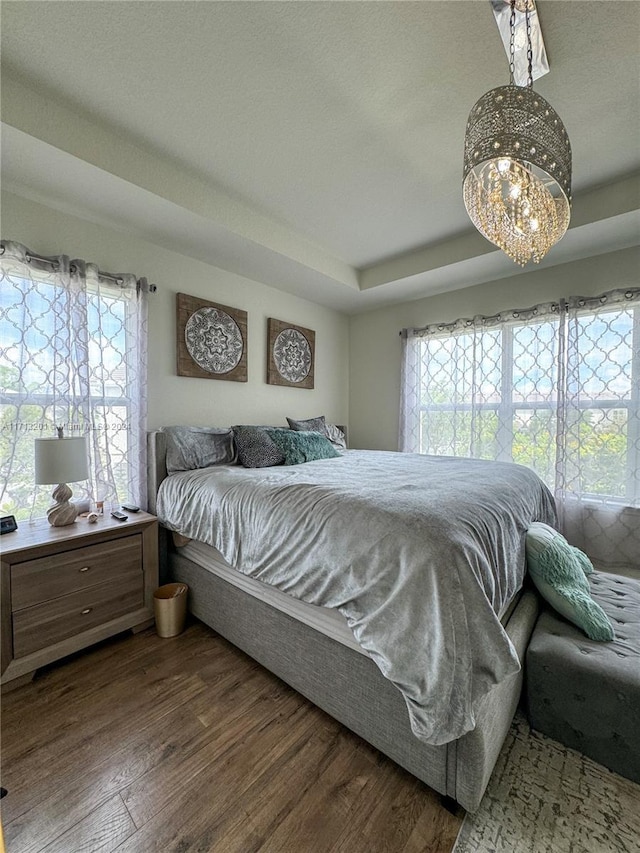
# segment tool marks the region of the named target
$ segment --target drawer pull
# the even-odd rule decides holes
[[[89,607],[91,608],[87,608],[81,611],[81,615],[86,615],[92,612],[93,608]]]
[[[86,566],[79,569],[79,572],[82,573],[86,572],[90,570],[90,566]]]

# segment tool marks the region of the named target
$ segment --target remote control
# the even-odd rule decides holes
[[[121,512],[117,511],[111,511],[111,516],[115,519],[122,522],[123,521],[127,521],[128,519],[127,515]]]
[[[122,504],[122,509],[132,513],[136,513],[140,511],[140,507],[130,504]]]

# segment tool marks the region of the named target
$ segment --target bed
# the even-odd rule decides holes
[[[531,521],[553,521],[553,501],[543,485],[528,471],[517,466],[473,465],[470,476],[457,459],[447,470],[439,459],[362,451],[345,451],[338,459],[270,469],[257,474],[236,465],[166,476],[166,434],[149,434],[149,508],[166,528],[184,536],[185,547],[168,549],[170,579],[188,583],[193,614],[429,786],[472,812],[478,807],[517,706],[523,682],[520,666],[538,613],[537,597],[524,587],[524,532]],[[424,529],[417,527],[424,497],[418,481],[410,483],[411,470],[425,463],[431,492],[458,479],[466,488],[436,502],[437,514],[451,541],[444,547],[432,518]],[[412,572],[420,586],[406,587],[404,578],[423,551],[428,556],[431,547],[439,566]],[[359,570],[365,562],[385,592],[381,597],[369,579],[361,582]],[[286,536],[271,537],[287,513],[295,512]],[[405,623],[405,608],[420,610],[422,623]],[[181,514],[185,495],[198,496],[189,512]],[[357,541],[375,543],[353,557]],[[305,526],[315,512],[321,520],[316,530]],[[397,542],[384,526],[402,531]],[[371,519],[368,531],[359,530],[364,518]],[[357,597],[344,592],[363,584]],[[454,523],[451,506],[461,504]],[[395,567],[395,553],[401,554],[401,567]],[[417,675],[410,669],[414,660],[419,662]],[[413,604],[428,599],[429,609]],[[399,512],[409,512],[405,523]]]

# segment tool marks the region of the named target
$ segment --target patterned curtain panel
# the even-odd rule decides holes
[[[55,426],[63,426],[65,435],[87,435],[90,457],[90,480],[73,485],[74,499],[83,497],[115,504],[126,500],[146,507],[146,379],[147,321],[146,282],[128,274],[111,275],[100,273],[95,265],[63,256],[36,258],[21,244],[5,241],[0,244],[0,402],[1,512],[22,518],[44,515],[50,503],[51,486],[34,486],[34,437],[55,436]]]
[[[399,448],[404,451],[440,455],[463,456],[514,462],[532,467],[556,495],[560,526],[571,542],[586,551],[599,566],[640,576],[640,288],[612,291],[597,298],[572,297],[568,300],[505,313],[403,331],[404,347]]]

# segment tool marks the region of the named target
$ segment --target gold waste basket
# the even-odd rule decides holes
[[[183,631],[186,617],[188,586],[183,583],[170,583],[159,587],[154,594],[154,608],[157,634],[161,637],[166,638],[177,636]]]

